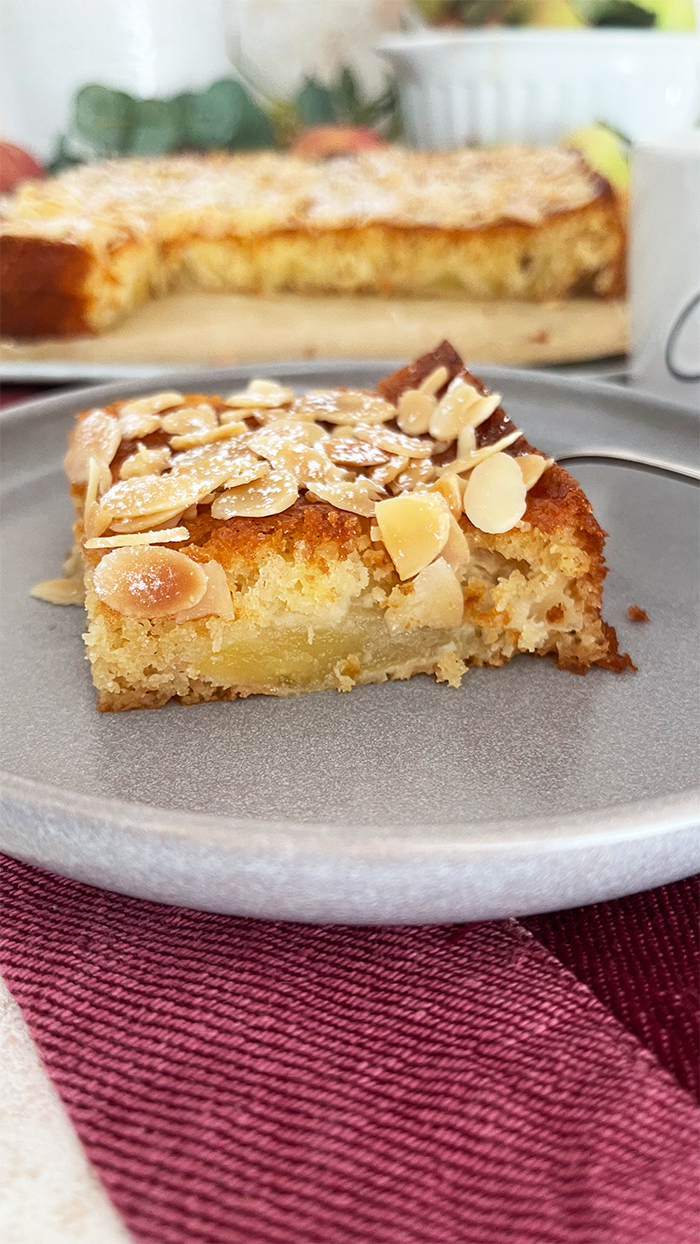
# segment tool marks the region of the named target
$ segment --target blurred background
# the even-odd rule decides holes
[[[11,191],[29,177],[56,174],[84,163],[125,156],[156,157],[191,151],[291,150],[313,159],[344,155],[393,142],[430,150],[522,144],[574,147],[612,185],[625,218],[629,210],[631,150],[670,134],[697,135],[700,118],[700,37],[695,0],[0,0],[1,46],[0,103],[2,191]],[[563,308],[439,303],[432,308],[380,300],[357,307],[346,298],[347,316],[334,332],[334,308],[297,304],[309,329],[301,340],[275,328],[291,314],[282,300],[254,308],[221,294],[218,303],[199,301],[197,314],[206,328],[184,343],[174,332],[182,310],[167,298],[99,341],[0,343],[4,374],[36,376],[50,364],[91,375],[126,365],[241,362],[252,356],[254,344],[232,346],[241,314],[257,317],[254,339],[266,339],[269,358],[359,354],[403,355],[415,351],[425,332],[458,335],[476,361],[556,365],[625,355],[630,337],[627,304],[579,299]],[[668,335],[683,299],[698,319],[692,287],[668,295],[667,325],[652,332]],[[697,243],[690,212],[681,246],[692,270]],[[682,195],[695,194],[693,174],[681,174]]]

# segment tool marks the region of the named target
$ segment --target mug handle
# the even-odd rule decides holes
[[[672,327],[667,340],[664,357],[667,370],[674,379],[683,382],[697,382],[700,378],[700,370],[693,372],[684,372],[674,363],[673,356],[680,335],[694,310],[700,305],[700,291],[687,302],[678,315]]]

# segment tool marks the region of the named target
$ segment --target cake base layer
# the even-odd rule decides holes
[[[411,598],[370,540],[367,521],[346,514],[337,540],[320,530],[317,542],[293,540],[288,545],[282,520],[247,521],[246,529],[216,528],[207,540],[194,528],[195,546],[188,546],[189,555],[204,561],[212,554],[225,568],[236,615],[232,621],[209,617],[186,622],[126,618],[101,603],[92,589],[92,567],[85,569],[89,630],[85,636],[101,712],[160,707],[172,698],[187,704],[258,694],[284,696],[408,678],[420,672],[457,687],[468,666],[501,666],[520,652],[554,656],[561,668],[583,673],[595,663],[619,670],[630,663],[618,653],[615,634],[599,617],[603,562],[594,546],[569,531],[561,530],[555,543],[537,530],[488,537],[474,530],[468,533],[471,558],[464,588],[465,608],[462,626],[449,630],[413,625],[406,603]],[[312,523],[323,520],[323,506],[312,506]]]

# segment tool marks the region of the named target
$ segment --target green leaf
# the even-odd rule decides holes
[[[49,161],[46,165],[46,171],[49,175],[53,176],[67,168],[73,167],[83,163],[84,161],[71,154],[67,144],[67,140],[66,135],[61,134],[58,138],[56,146],[52,155]]]
[[[332,94],[330,90],[312,78],[307,78],[296,100],[297,106],[302,122],[308,126],[332,124],[336,121],[336,114]]]
[[[96,84],[88,84],[76,94],[74,109],[74,124],[79,135],[97,152],[104,155],[121,154],[128,149],[134,119],[135,101],[128,94]]]
[[[607,27],[650,28],[656,24],[656,14],[630,0],[612,0],[597,13],[591,24],[596,27]]]
[[[181,145],[182,137],[181,110],[177,100],[144,99],[136,102],[134,125],[131,134],[129,148],[131,154],[139,156],[160,156],[172,151]]]
[[[233,136],[230,146],[236,149],[255,149],[273,147],[277,145],[276,135],[272,119],[260,108],[239,83],[233,83],[241,90],[240,101],[240,121]]]
[[[252,99],[241,83],[234,79],[223,79],[216,82],[203,93],[178,97],[184,113],[184,144],[200,149],[239,147],[257,147],[274,145],[274,132],[270,120]]]
[[[337,84],[333,92],[333,102],[337,119],[351,123],[355,122],[357,111],[360,106],[360,95],[356,78],[349,67],[345,66],[342,70]]]

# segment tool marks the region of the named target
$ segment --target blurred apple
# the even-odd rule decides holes
[[[45,176],[44,169],[30,154],[20,147],[8,142],[2,141],[0,145],[0,193],[9,193],[20,181],[32,178],[40,178]]]
[[[616,191],[623,193],[627,191],[629,186],[629,164],[623,139],[605,125],[597,124],[574,131],[561,140],[560,146],[574,148],[580,152],[591,168],[606,178]]]
[[[366,127],[319,125],[304,130],[294,141],[291,148],[294,153],[302,156],[314,158],[328,158],[333,156],[349,154],[386,145],[386,141],[373,130]]]

